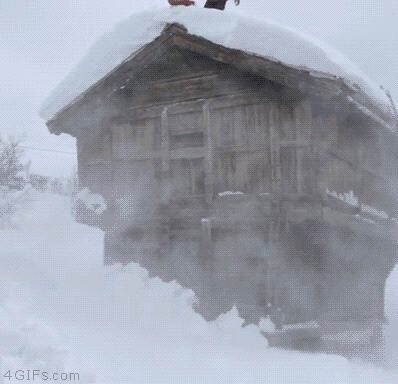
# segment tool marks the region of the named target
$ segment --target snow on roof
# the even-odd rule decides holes
[[[383,90],[375,84],[353,64],[339,53],[319,41],[296,30],[282,26],[272,21],[245,17],[237,14],[233,11],[220,12],[196,7],[180,7],[158,8],[133,15],[115,26],[111,32],[105,35],[96,42],[79,64],[54,90],[43,104],[40,111],[40,117],[49,119],[83,92],[110,72],[136,51],[152,41],[161,34],[166,24],[175,22],[184,25],[190,34],[201,36],[217,44],[266,57],[291,66],[327,73],[344,79],[348,85],[358,86],[380,106],[385,110],[391,110],[390,102]]]

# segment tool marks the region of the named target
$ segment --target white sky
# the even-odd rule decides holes
[[[74,141],[66,136],[50,136],[44,123],[38,116],[39,105],[56,84],[73,68],[95,40],[118,21],[137,11],[166,4],[167,0],[35,0],[0,0],[0,135],[25,135],[25,145],[40,148],[74,152]],[[383,84],[398,99],[398,0],[241,0],[241,5],[235,10],[247,15],[264,16],[310,33],[338,49],[379,84]],[[32,159],[34,171],[48,175],[67,175],[71,170],[75,161],[72,155],[26,150],[26,157]],[[197,0],[197,5],[202,6],[206,0]],[[229,0],[228,8],[234,7],[233,0]]]

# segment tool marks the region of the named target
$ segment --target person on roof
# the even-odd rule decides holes
[[[224,10],[226,5],[227,0],[207,0],[205,6],[203,7],[207,8],[211,8],[215,9]],[[175,6],[182,5],[186,6],[195,5],[195,1],[191,0],[168,0],[170,5]],[[239,5],[240,1],[241,0],[234,0],[236,5]]]
[[[192,5],[195,5],[195,1],[189,0],[168,0],[170,5],[174,6],[181,5],[188,6]]]
[[[226,3],[229,0],[207,0],[207,1],[204,7],[207,8],[212,8],[216,9],[223,10],[225,9]],[[235,0],[235,4],[239,6],[240,0]]]

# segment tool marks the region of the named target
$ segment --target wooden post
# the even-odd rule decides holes
[[[278,125],[279,125],[278,107],[272,103],[270,107],[269,120],[270,138],[271,160],[272,178],[271,176],[272,184],[272,192],[274,196],[279,196],[281,192],[281,180],[280,157],[280,142]]]
[[[205,170],[205,191],[206,199],[207,203],[211,203],[213,199],[214,189],[214,148],[215,134],[212,129],[210,118],[210,108],[209,103],[205,103],[203,107],[204,123],[205,150],[204,168]]]
[[[321,135],[320,130],[325,131],[329,133],[328,143],[335,142],[338,128],[338,125],[336,115],[325,117],[317,117],[314,121],[314,139],[315,151],[318,163],[313,165],[317,171],[316,184],[316,193],[320,196],[322,201],[327,201],[327,196],[326,191],[329,186],[329,169],[328,171],[329,161],[328,157],[326,144],[321,139]]]
[[[167,203],[170,197],[170,151],[169,132],[168,109],[166,106],[161,113],[161,172],[160,176],[161,194],[161,199],[163,203]],[[159,257],[165,257],[168,255],[170,246],[170,227],[168,214],[167,214],[160,218],[158,233],[158,237]]]
[[[165,107],[162,112],[161,117],[161,170],[162,168],[161,175],[161,182],[162,196],[162,200],[168,200],[169,193],[170,179],[169,181],[170,175],[170,150],[168,118],[168,109],[169,108]]]
[[[279,250],[280,230],[280,208],[281,186],[280,154],[279,119],[279,113],[278,106],[272,103],[271,102],[269,112],[269,129],[270,139],[271,161],[271,185],[272,191],[271,210],[269,230],[270,260],[268,264],[268,285],[271,291],[269,294],[272,299],[272,304],[277,307],[279,303],[277,282],[278,276],[278,267],[280,260]]]
[[[297,135],[296,139],[299,144],[304,143],[309,143],[311,138],[312,122],[311,109],[311,105],[308,101],[304,101],[306,102],[301,103],[296,107],[294,112],[296,129]],[[304,157],[310,155],[308,152],[309,150],[307,146],[305,147],[298,145],[296,149],[297,163],[297,191],[300,195],[306,192],[305,183],[305,173],[309,171],[304,169],[305,164]]]

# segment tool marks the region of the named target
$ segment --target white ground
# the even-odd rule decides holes
[[[40,369],[48,371],[80,372],[80,383],[178,384],[249,383],[291,384],[398,383],[398,371],[393,367],[382,369],[334,356],[303,354],[268,348],[256,327],[240,328],[242,321],[233,310],[215,323],[208,324],[191,309],[192,294],[174,283],[166,284],[156,279],[148,279],[145,271],[135,265],[123,271],[120,267],[102,268],[102,248],[103,234],[98,230],[74,223],[71,217],[67,199],[50,194],[37,194],[16,217],[17,228],[0,230],[0,342],[1,372],[18,369]],[[388,332],[391,357],[398,344],[398,271],[389,279],[387,300],[388,312],[392,319]]]

